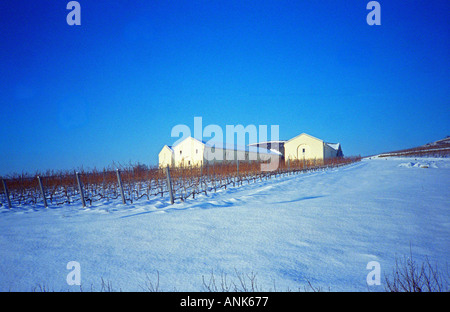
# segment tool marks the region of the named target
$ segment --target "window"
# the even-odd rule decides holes
[[[180,149],[180,154],[181,156],[182,152]]]
[[[303,147],[302,152],[305,153],[305,148],[304,149]]]
[[[215,152],[215,147],[213,147],[215,146],[211,147],[211,152],[215,153],[213,152]]]
[[[196,149],[196,154],[198,154],[198,149]]]
[[[191,163],[189,160],[188,163],[189,167]]]

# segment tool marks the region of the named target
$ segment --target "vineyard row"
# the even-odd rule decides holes
[[[207,194],[229,186],[238,186],[284,175],[288,175],[311,171],[323,170],[349,164],[360,160],[360,156],[359,157],[339,158],[322,161],[309,160],[285,162],[280,163],[277,169],[273,171],[261,171],[261,163],[255,162],[224,163],[197,167],[170,168],[169,179],[167,168],[150,168],[141,165],[125,167],[115,170],[96,170],[76,172],[62,172],[43,175],[36,174],[32,176],[23,174],[3,179],[0,188],[0,206],[11,208],[31,205],[38,207],[57,206],[67,204],[75,204],[80,202],[84,207],[101,200],[113,200],[120,197],[124,204],[132,203],[142,199],[150,200],[154,196],[164,196],[170,194],[170,184],[172,189],[172,199],[182,201],[200,194]]]

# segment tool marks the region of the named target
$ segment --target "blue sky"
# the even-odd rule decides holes
[[[157,155],[164,144],[172,144],[171,128],[180,123],[193,128],[194,116],[203,117],[203,124],[232,125],[279,125],[281,139],[288,139],[305,132],[330,142],[341,142],[345,155],[367,155],[420,145],[450,135],[449,85],[450,79],[449,19],[450,3],[446,1],[381,1],[381,26],[369,26],[366,22],[368,1],[282,1],[219,0],[157,1],[81,1],[81,26],[69,26],[66,22],[68,1],[54,0],[17,1],[3,0],[0,4],[0,174],[95,167],[102,168],[114,162],[157,164]]]

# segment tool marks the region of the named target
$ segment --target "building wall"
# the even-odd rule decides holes
[[[159,159],[159,167],[167,167],[167,165],[172,166],[173,166],[173,153],[171,149],[166,145],[165,145],[158,155]]]
[[[324,142],[321,140],[304,133],[288,141],[284,144],[285,154],[285,159],[295,160],[298,159],[309,159],[324,160]]]
[[[200,166],[204,164],[212,164],[222,162],[235,162],[238,160],[244,162],[261,160],[266,161],[270,160],[272,158],[278,158],[281,156],[274,154],[268,154],[258,153],[255,151],[227,149],[208,146],[201,142],[191,137],[189,137],[170,149],[166,144],[159,154],[159,167],[165,167],[168,165],[177,167],[182,166]]]
[[[258,153],[240,150],[227,149],[211,147],[207,146],[205,149],[205,156],[204,154],[205,163],[211,164],[219,162],[236,162],[237,160],[242,161],[254,161],[260,159]]]
[[[327,159],[337,157],[337,151],[326,144],[324,144],[324,155],[325,159]]]
[[[174,153],[174,160],[175,166],[199,166],[203,164],[204,149],[205,147],[203,143],[191,137],[189,137],[173,147]]]

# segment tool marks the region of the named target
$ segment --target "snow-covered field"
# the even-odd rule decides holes
[[[384,291],[384,274],[391,274],[396,258],[409,255],[410,247],[415,258],[420,261],[426,256],[440,267],[446,269],[450,254],[450,159],[375,158],[332,170],[280,177],[199,196],[186,202],[169,205],[167,198],[155,197],[151,201],[142,200],[133,204],[123,205],[119,201],[99,202],[85,210],[79,204],[45,208],[20,207],[9,210],[3,205],[0,209],[0,291],[30,291],[34,290],[79,291],[80,287],[67,285],[66,278],[71,271],[65,267],[70,260],[80,262],[82,291],[101,290],[102,280],[115,290],[130,291],[143,291],[151,282],[156,285],[159,272],[159,291],[205,291],[202,276],[208,283],[213,271],[218,285],[226,274],[228,282],[239,283],[239,277],[256,275],[256,283],[261,291],[295,291],[308,285],[308,281],[315,287],[335,291]],[[367,286],[367,263],[374,260],[381,264],[381,286]]]

